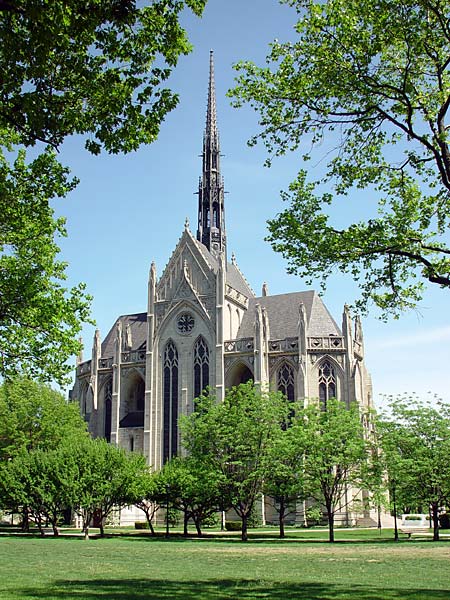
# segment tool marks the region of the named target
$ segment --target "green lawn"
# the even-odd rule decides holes
[[[256,599],[385,600],[447,600],[450,596],[450,540],[437,543],[416,539],[394,543],[390,534],[373,531],[337,531],[337,543],[331,545],[325,542],[325,533],[312,530],[289,532],[287,540],[279,541],[273,533],[256,530],[247,544],[240,542],[236,534],[186,540],[174,535],[168,540],[142,535],[123,535],[85,541],[81,538],[25,537],[0,534],[0,598],[53,599],[81,600],[108,599],[132,600],[151,599],[221,600],[230,598],[244,600]]]

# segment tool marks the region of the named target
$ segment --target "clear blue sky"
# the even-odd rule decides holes
[[[258,130],[257,115],[249,109],[234,110],[225,95],[235,75],[231,65],[244,58],[263,64],[270,40],[293,38],[294,11],[276,0],[209,0],[202,20],[186,14],[185,23],[194,47],[193,53],[181,60],[169,83],[181,95],[179,107],[167,117],[157,142],[130,155],[93,157],[83,149],[83,139],[74,138],[67,141],[61,153],[61,159],[82,181],[68,199],[57,203],[57,213],[67,216],[68,239],[61,241],[62,258],[69,263],[69,285],[83,280],[94,297],[93,314],[103,338],[119,315],[146,310],[147,277],[151,260],[155,261],[160,276],[183,230],[185,217],[189,218],[192,231],[196,229],[196,190],[201,169],[200,155],[205,117],[210,49],[214,49],[219,128],[223,155],[222,170],[225,179],[228,250],[235,252],[239,266],[258,295],[265,280],[272,294],[307,289],[300,278],[286,275],[284,261],[264,241],[267,220],[282,208],[279,191],[286,188],[300,166],[299,157],[294,155],[275,161],[270,169],[264,167],[264,148],[247,148],[246,140]],[[376,402],[384,394],[433,392],[450,402],[450,326],[449,293],[436,288],[429,290],[419,310],[385,324],[371,316],[363,321],[367,365],[372,374]],[[357,291],[350,278],[337,275],[330,281],[324,300],[339,324],[343,306],[356,298]],[[86,359],[90,356],[94,327],[86,326],[83,332]]]

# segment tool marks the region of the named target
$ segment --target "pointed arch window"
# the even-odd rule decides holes
[[[107,442],[111,442],[112,418],[112,381],[111,379],[105,384],[104,403],[104,436]]]
[[[292,367],[288,364],[284,362],[278,370],[277,375],[277,390],[282,393],[286,397],[289,402],[294,402],[295,396],[295,382],[294,371]],[[287,422],[283,422],[282,429],[286,429],[290,420],[291,420],[294,415],[294,410],[290,410],[288,420]]]
[[[320,365],[319,370],[319,397],[322,409],[326,410],[327,405],[328,401],[332,398],[336,398],[336,379],[335,370],[329,361],[326,360]]]
[[[198,398],[209,384],[209,349],[206,341],[201,335],[196,342],[194,348],[194,398]]]
[[[178,352],[174,343],[171,339],[167,344],[164,351],[163,368],[163,404],[164,421],[163,430],[163,462],[165,462],[178,453],[178,387],[179,365]]]
[[[294,370],[289,364],[285,363],[278,369],[277,380],[277,389],[285,395],[289,402],[293,402],[295,397]]]

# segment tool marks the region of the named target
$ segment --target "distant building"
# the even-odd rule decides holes
[[[158,469],[171,457],[180,452],[179,415],[192,413],[194,400],[207,385],[215,389],[218,400],[223,398],[226,389],[251,379],[258,384],[269,384],[272,389],[280,390],[290,399],[319,399],[325,406],[328,398],[335,397],[347,403],[356,401],[365,409],[372,406],[371,380],[365,366],[363,337],[359,317],[353,322],[345,306],[340,329],[315,290],[270,296],[267,285],[263,283],[261,296],[256,296],[241,272],[233,255],[228,263],[225,222],[224,185],[220,167],[220,151],[217,125],[213,59],[211,53],[206,125],[203,141],[202,170],[198,193],[198,220],[196,236],[191,232],[188,221],[167,265],[158,279],[155,263],[151,265],[148,283],[148,312],[120,316],[102,342],[98,330],[95,335],[91,361],[78,361],[72,398],[78,399],[92,435],[128,449],[144,452],[149,464]]]

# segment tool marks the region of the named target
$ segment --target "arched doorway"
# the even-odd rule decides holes
[[[233,367],[227,378],[227,382],[226,387],[229,388],[242,384],[254,379],[253,374],[250,369],[245,363],[240,362]]]

